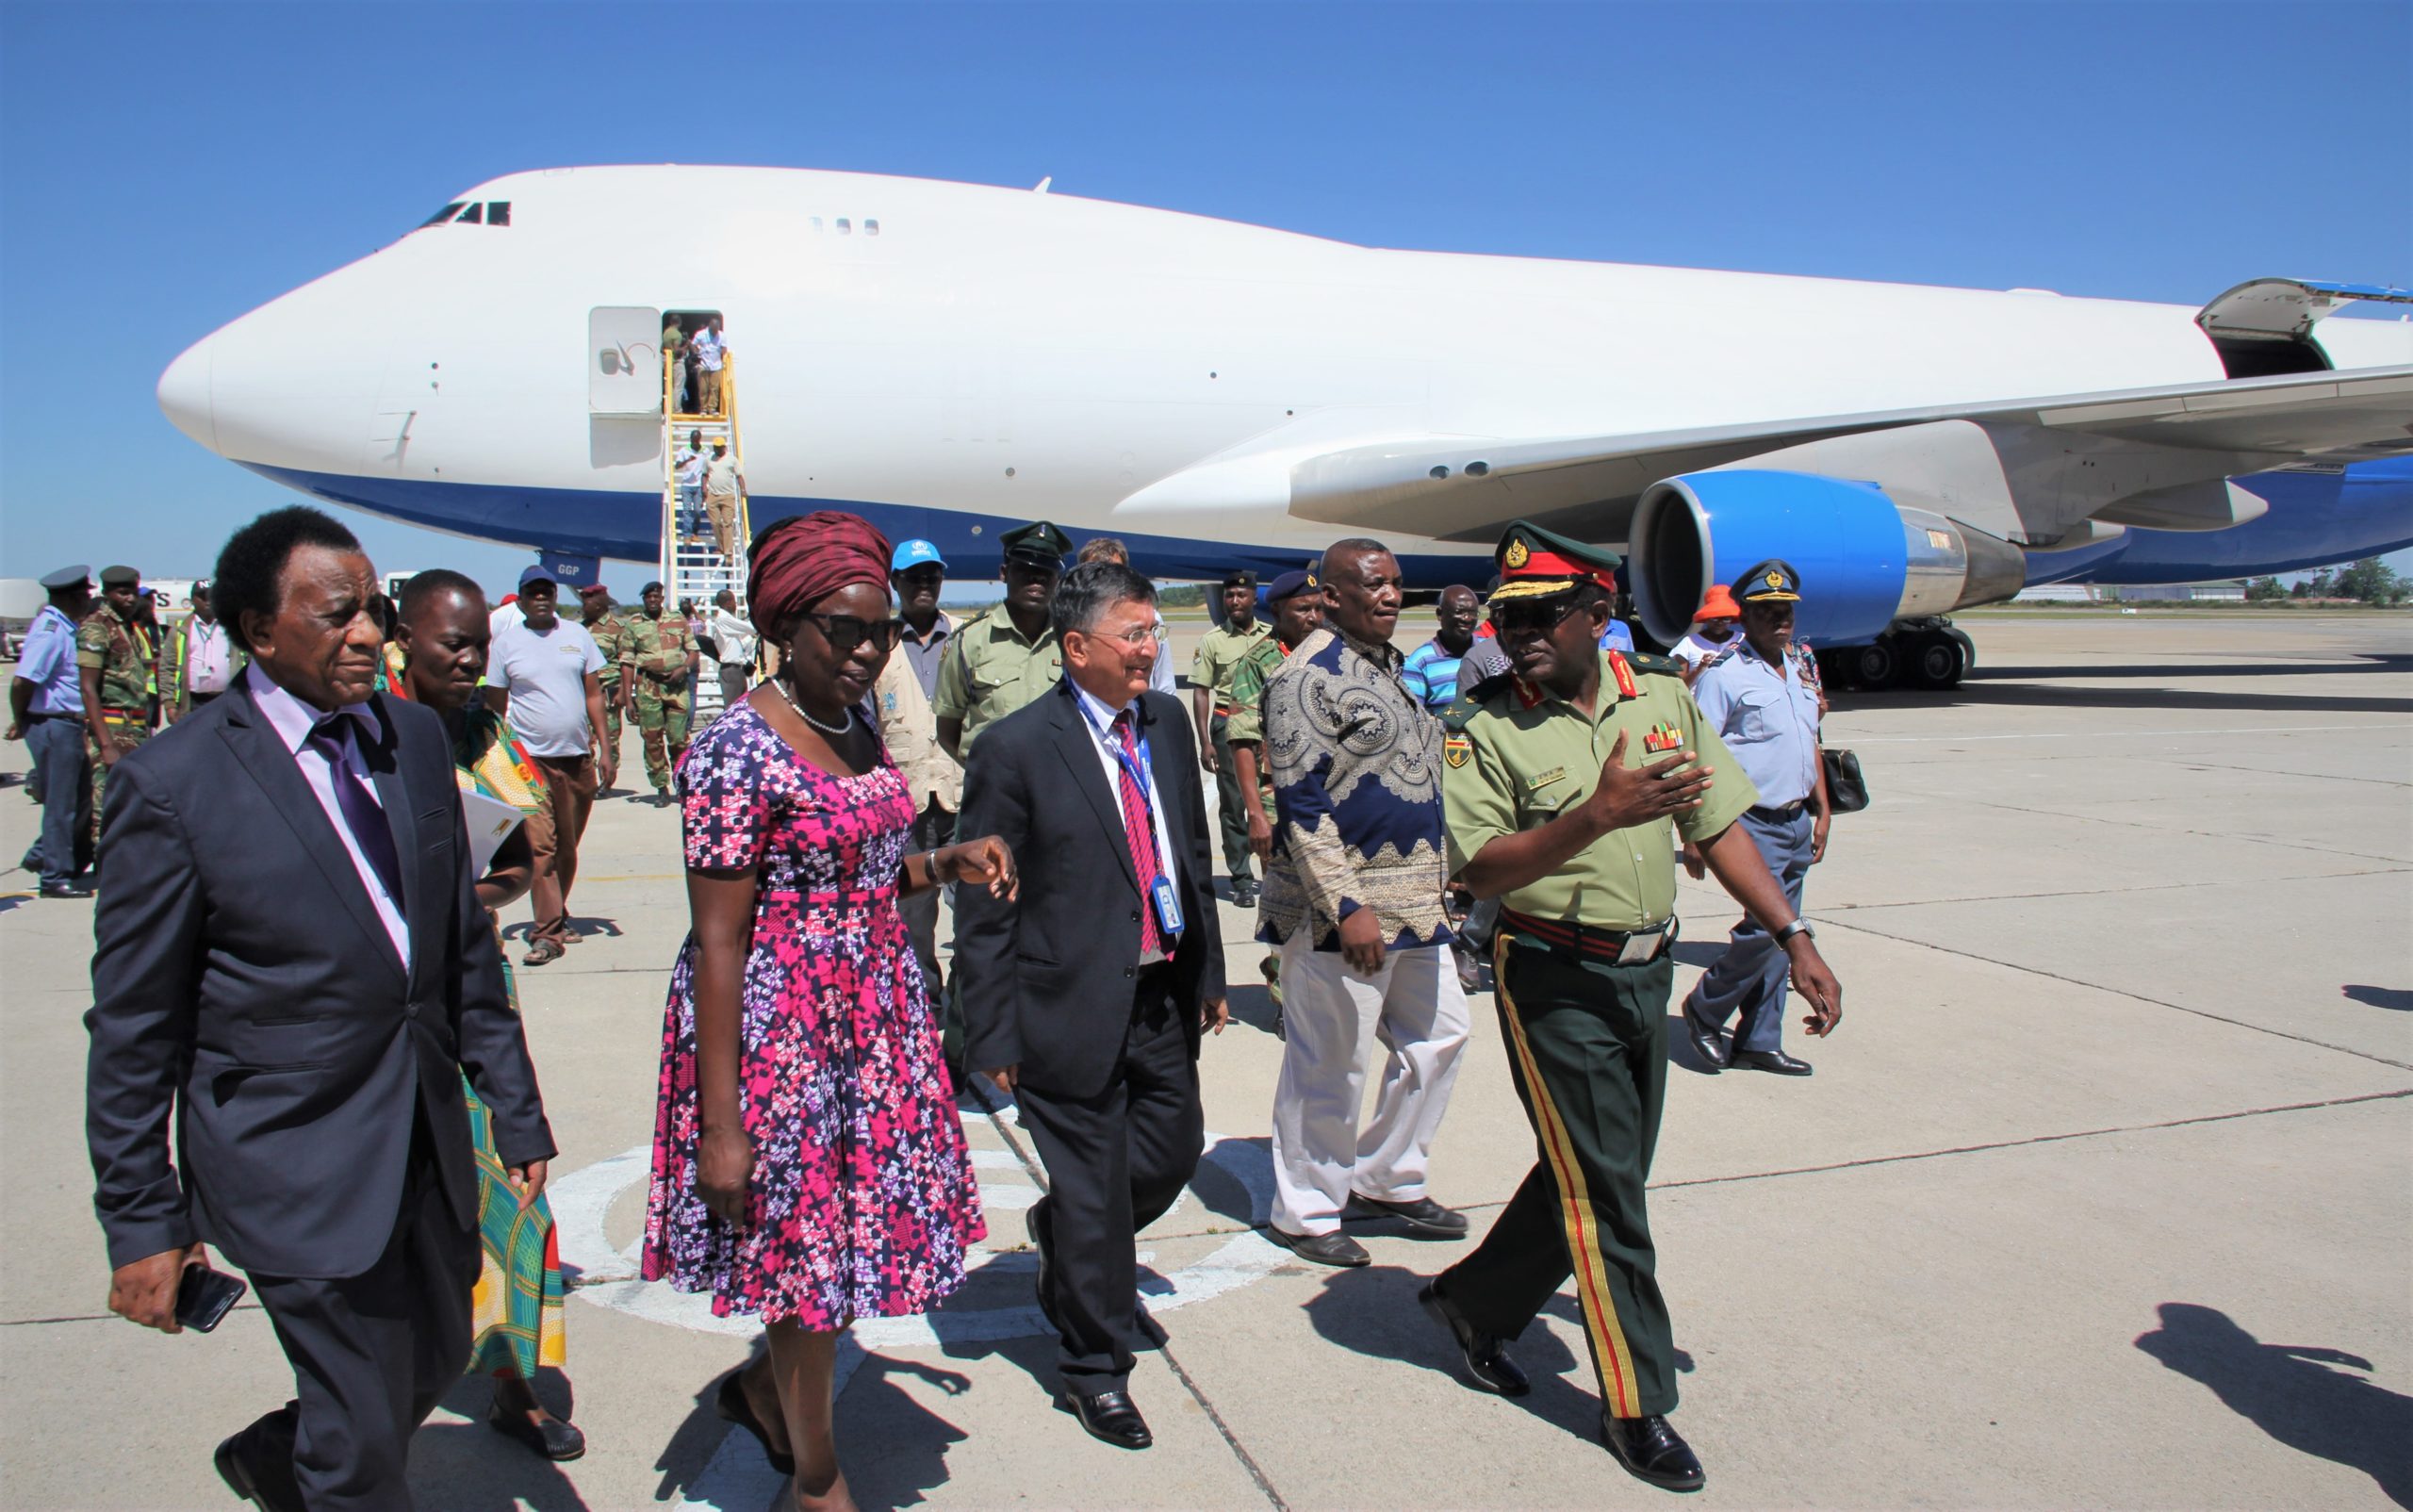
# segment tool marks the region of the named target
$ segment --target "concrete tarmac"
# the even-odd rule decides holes
[[[1874,806],[1840,820],[1807,897],[1847,1007],[1830,1041],[1787,1035],[1814,1077],[1705,1074],[1678,1043],[1650,1213],[1683,1370],[1678,1424],[1708,1468],[1701,1506],[2193,1508],[2413,1507],[2413,617],[2018,612],[1970,618],[1981,669],[1955,695],[1838,698],[1828,740],[1862,753]],[[1354,1273],[1311,1267],[1265,1241],[1270,1104],[1279,1060],[1246,912],[1222,911],[1237,1020],[1202,1063],[1210,1154],[1184,1204],[1142,1237],[1148,1305],[1170,1342],[1142,1357],[1133,1386],[1158,1442],[1141,1455],[1101,1446],[1048,1405],[1053,1344],[1041,1336],[1022,1218],[1039,1178],[1010,1110],[965,1105],[991,1226],[977,1274],[941,1313],[860,1324],[842,1359],[841,1454],[864,1507],[1538,1508],[1666,1505],[1598,1447],[1598,1398],[1570,1292],[1516,1347],[1537,1389],[1520,1403],[1472,1393],[1413,1294],[1462,1249],[1356,1224],[1376,1263]],[[781,1486],[756,1448],[710,1411],[716,1377],[747,1357],[753,1331],[633,1276],[666,973],[686,926],[675,813],[619,797],[597,807],[573,908],[587,934],[565,961],[519,976],[530,1037],[563,1153],[552,1176],[565,1256],[578,1270],[566,1372],[540,1388],[589,1435],[583,1460],[550,1466],[483,1426],[484,1383],[466,1381],[417,1441],[413,1487],[425,1509],[768,1507]],[[249,1301],[213,1336],[157,1337],[112,1319],[80,1129],[91,905],[37,900],[24,872],[0,877],[8,1053],[0,1065],[0,1503],[16,1509],[232,1507],[208,1461],[215,1442],[287,1395],[291,1381],[262,1314]],[[1485,1229],[1535,1159],[1486,994],[1433,1167],[1433,1192]],[[1714,885],[1683,884],[1680,995],[1738,912]],[[33,836],[33,809],[0,794],[0,855],[14,859]]]

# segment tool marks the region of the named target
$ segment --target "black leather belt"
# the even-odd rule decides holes
[[[1773,819],[1787,819],[1798,815],[1806,807],[1806,800],[1797,800],[1791,804],[1771,806],[1766,805],[1755,806],[1750,812],[1765,818]]]
[[[1499,927],[1508,932],[1529,935],[1554,952],[1610,964],[1645,964],[1672,947],[1679,935],[1678,922],[1674,914],[1653,926],[1629,931],[1607,930],[1569,921],[1545,919],[1502,908]],[[1647,952],[1628,957],[1629,946],[1638,941],[1646,943]]]

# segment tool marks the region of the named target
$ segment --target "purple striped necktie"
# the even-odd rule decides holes
[[[398,913],[406,913],[397,853],[384,811],[363,787],[363,779],[354,773],[346,754],[353,742],[353,721],[349,715],[337,714],[320,720],[312,730],[305,743],[328,763],[331,783],[346,826],[360,851],[382,882]]]

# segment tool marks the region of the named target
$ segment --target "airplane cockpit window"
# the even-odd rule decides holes
[[[482,223],[484,205],[474,203],[468,205],[459,218],[457,223],[475,224]]]
[[[508,226],[511,222],[511,202],[488,202],[486,207],[486,223],[495,226]]]
[[[422,227],[431,226],[448,222],[453,218],[463,207],[465,202],[452,202],[448,204],[422,223]]]

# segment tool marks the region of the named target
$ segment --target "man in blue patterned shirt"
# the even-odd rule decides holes
[[[1272,1149],[1276,1189],[1269,1235],[1311,1261],[1362,1267],[1371,1257],[1340,1225],[1344,1213],[1398,1219],[1421,1237],[1463,1239],[1468,1222],[1425,1193],[1427,1162],[1469,1028],[1466,1001],[1448,948],[1453,937],[1442,898],[1447,873],[1441,793],[1441,725],[1402,681],[1402,657],[1390,644],[1402,600],[1399,563],[1380,542],[1351,538],[1330,548],[1321,562],[1324,627],[1304,639],[1265,687],[1262,723],[1277,813],[1259,938],[1280,945],[1288,1032],[1273,1116]],[[1358,1123],[1368,1060],[1377,1036],[1388,1051],[1374,1113],[1361,1132]]]

